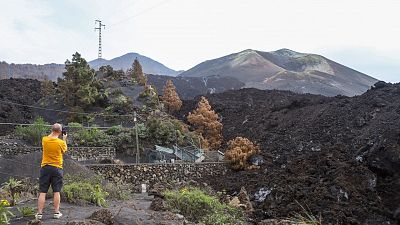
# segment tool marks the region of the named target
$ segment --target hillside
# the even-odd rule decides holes
[[[137,58],[142,66],[143,68],[143,72],[148,74],[167,75],[171,76],[175,76],[179,74],[179,72],[171,69],[160,63],[148,57],[141,55],[137,53],[127,53],[127,54],[114,58],[110,60],[102,59],[97,59],[89,62],[89,65],[93,68],[97,70],[102,66],[109,65],[113,67],[116,70],[122,69],[124,71],[131,68],[133,61]]]
[[[322,56],[313,54],[300,53],[287,49],[283,49],[271,52],[264,52],[249,49],[244,51],[219,58],[203,62],[188,70],[179,75],[183,77],[204,77],[217,75],[223,77],[233,77],[245,83],[247,87],[252,87],[260,89],[269,89],[288,90],[300,93],[304,93],[321,94],[327,96],[343,95],[348,96],[360,95],[366,91],[372,85],[378,81],[374,78],[337,63]]]
[[[31,79],[4,79],[0,81],[0,123],[29,123],[34,117],[34,109],[5,103],[6,102],[11,102],[21,104],[29,105],[35,103],[42,97],[41,88],[41,84],[39,81]],[[3,134],[10,129],[10,126],[0,125],[0,133]]]
[[[58,64],[54,63],[41,65],[29,64],[19,64],[9,63],[2,61],[0,64],[0,79],[17,78],[37,79],[39,80],[48,79],[56,81],[59,76],[60,78],[65,70],[65,64]],[[104,65],[110,65],[116,70],[121,69],[126,70],[131,67],[134,60],[136,58],[140,61],[144,73],[151,74],[174,76],[178,75],[181,71],[175,71],[156,61],[148,57],[141,55],[137,53],[129,53],[124,55],[110,60],[102,59],[98,59],[90,61],[89,64],[91,67],[97,70]]]
[[[204,177],[200,182],[209,184],[217,191],[226,192],[231,195],[238,192],[242,186],[246,188],[255,208],[254,217],[258,220],[273,218],[288,218],[291,214],[302,210],[299,204],[304,206],[315,215],[321,215],[324,224],[395,224],[400,218],[400,200],[398,194],[400,190],[400,144],[399,140],[400,130],[400,86],[379,82],[370,90],[360,96],[350,97],[339,96],[335,97],[307,94],[298,94],[287,91],[247,89],[235,90],[206,96],[215,111],[219,114],[223,127],[224,143],[237,136],[247,137],[260,145],[265,162],[261,169],[249,171],[228,171],[224,177]],[[0,81],[0,100],[23,104],[40,106],[41,90],[40,81],[27,79],[8,79]],[[37,115],[47,116],[40,110],[16,105],[0,104],[0,122],[30,123]],[[176,115],[184,121],[187,114],[195,108],[199,97],[194,100],[184,101],[183,107]],[[106,87],[121,88],[123,94],[134,94],[125,81],[113,82],[108,81]],[[127,125],[124,117],[123,121],[100,121],[99,125],[109,126],[117,124]],[[63,114],[50,112],[52,119],[48,121],[63,121]],[[2,125],[0,131],[5,135],[10,126]],[[119,139],[123,144],[132,139]],[[103,110],[96,107],[87,112]],[[46,107],[55,109],[50,103]]]
[[[400,144],[399,140],[400,128],[400,95],[400,84],[393,85],[378,83],[376,87],[359,96],[353,97],[327,97],[316,95],[302,95],[286,91],[245,89],[207,96],[214,109],[222,117],[224,140],[228,141],[237,136],[247,137],[260,145],[266,163],[259,171],[251,171],[233,172],[221,179],[208,179],[214,188],[237,193],[243,185],[254,196],[255,206],[259,210],[257,215],[260,219],[275,218],[283,218],[303,205],[316,215],[320,214],[324,224],[398,224],[390,218],[400,219],[400,199],[398,194],[400,190]],[[196,107],[197,101],[185,101],[180,115],[181,119]]]
[[[230,90],[236,90],[242,88],[244,85],[244,83],[237,80],[237,79],[229,77],[209,77],[205,78],[197,77],[173,77],[160,75],[156,75],[148,74],[148,84],[154,85],[158,91],[161,96],[162,94],[163,88],[167,80],[172,80],[174,84],[181,99],[192,99],[197,96],[202,95],[209,93],[219,93]]]
[[[64,64],[56,64],[54,63],[41,65],[29,64],[18,64],[10,63],[4,62],[0,62],[0,79],[15,78],[20,78],[35,79],[42,80],[47,78],[51,80],[56,81],[58,77],[60,77],[64,71]]]

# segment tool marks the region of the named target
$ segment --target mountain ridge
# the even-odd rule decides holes
[[[121,69],[125,71],[131,67],[134,60],[138,59],[143,69],[144,73],[151,74],[167,75],[171,76],[175,76],[179,74],[179,72],[169,68],[163,64],[146,56],[133,52],[131,52],[114,58],[109,60],[105,59],[96,59],[88,62],[91,67],[97,70],[102,66],[108,65],[112,66],[116,70]]]
[[[185,77],[196,77],[200,78],[209,77],[215,77],[222,81],[226,76],[235,79],[239,82],[245,84],[240,88],[250,88],[288,90],[299,93],[303,93],[320,94],[328,96],[342,95],[349,96],[359,95],[363,93],[378,80],[320,55],[309,53],[302,53],[287,49],[281,49],[269,52],[261,51],[250,49],[246,50],[202,62],[187,71],[176,71],[169,68],[163,64],[145,56],[132,52],[109,60],[105,59],[96,59],[88,62],[91,67],[97,70],[104,65],[110,65],[116,70],[121,69],[126,70],[131,67],[132,62],[137,58],[140,62],[143,68],[144,73],[151,74]],[[28,64],[9,64],[5,62],[0,62],[0,80],[11,77],[16,78],[31,78],[40,80],[47,79],[55,81],[60,77],[65,70],[64,64],[46,64],[42,65]]]
[[[44,64],[34,64],[26,63],[22,64],[8,63],[4,61],[0,61],[0,79],[15,78],[28,78],[41,80],[48,79],[56,81],[58,77],[61,77],[63,72],[65,72],[65,64],[52,63]],[[144,73],[149,74],[156,74],[161,75],[176,76],[183,71],[176,71],[167,67],[163,64],[146,56],[144,56],[138,53],[130,52],[118,57],[109,60],[105,59],[96,59],[87,62],[93,68],[97,70],[102,66],[111,65],[115,70],[121,69],[126,70],[132,66],[133,60],[137,58],[140,62],[142,66]]]
[[[302,53],[287,49],[281,49],[270,52],[265,52],[251,49],[247,49],[240,52],[231,54],[214,59],[205,61],[182,73],[178,76],[187,77],[205,77],[210,76],[233,77],[245,83],[245,87],[263,89],[271,89],[288,90],[300,93],[305,93],[320,94],[329,96],[340,95],[352,96],[362,94],[371,86],[379,80],[340,64],[320,55],[308,53]]]

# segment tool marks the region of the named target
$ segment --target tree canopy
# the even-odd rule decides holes
[[[138,59],[135,59],[132,65],[132,68],[128,71],[129,75],[130,73],[132,78],[133,79],[140,85],[145,86],[147,82],[147,78],[144,74],[142,68],[142,67]]]
[[[163,94],[162,99],[165,107],[168,113],[171,113],[180,109],[182,105],[182,102],[180,98],[172,81],[173,80],[167,80],[163,90]]]
[[[63,96],[64,102],[66,105],[74,107],[76,106],[85,107],[89,106],[95,103],[100,97],[99,91],[100,87],[100,82],[96,79],[94,70],[90,68],[90,67],[86,60],[77,52],[73,56],[71,61],[66,60],[65,65],[66,72],[63,73],[63,78],[58,80],[60,90]]]
[[[219,118],[217,113],[212,109],[208,101],[205,97],[201,97],[201,100],[199,101],[197,109],[196,109],[187,116],[188,121],[195,127],[197,133],[201,134],[205,138],[211,149],[218,149],[221,145],[223,137],[222,136],[222,129],[223,125],[219,122]]]

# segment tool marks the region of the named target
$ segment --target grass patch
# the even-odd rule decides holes
[[[291,223],[298,225],[322,225],[322,219],[320,215],[318,218],[311,213],[309,208],[307,206],[307,209],[302,205],[298,202],[296,200],[296,202],[302,209],[302,213],[294,213],[294,215],[293,217],[288,219]]]
[[[7,207],[8,205],[3,201],[1,201],[0,204],[0,225],[6,225],[10,224],[10,219],[15,216],[14,215]]]
[[[111,183],[107,183],[104,187],[104,190],[109,194],[109,198],[111,199],[122,200],[127,200],[131,198],[132,192],[132,191],[128,185],[119,185]]]
[[[34,215],[35,213],[35,209],[32,207],[26,206],[24,207],[17,207],[17,208],[19,212],[22,216],[23,217],[30,217]]]
[[[184,188],[179,191],[168,191],[164,192],[166,202],[169,208],[173,211],[179,213],[183,215],[188,219],[194,222],[201,222],[207,225],[238,225],[245,224],[244,216],[242,212],[237,209],[227,205],[220,202],[216,197],[208,195],[199,189],[195,188]]]
[[[2,189],[6,191],[9,195],[11,198],[10,204],[12,206],[16,205],[20,195],[22,191],[23,186],[22,181],[12,178],[11,177],[8,181],[2,184]]]
[[[66,184],[63,189],[63,196],[67,202],[73,203],[77,203],[80,200],[86,201],[102,207],[106,207],[106,199],[108,195],[108,193],[101,188],[100,185],[93,185],[87,182],[71,182],[73,183]]]
[[[100,176],[95,175],[88,178],[88,177],[81,174],[74,175],[65,175],[64,180],[65,184],[62,190],[62,198],[66,201],[72,203],[86,202],[94,204],[103,207],[107,207],[107,200],[111,199],[122,200],[126,200],[130,198],[131,194],[131,190],[127,186],[114,184],[105,182],[103,180]]]

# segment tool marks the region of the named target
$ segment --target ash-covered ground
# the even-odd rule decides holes
[[[351,97],[326,97],[315,95],[305,95],[282,91],[263,91],[255,89],[245,89],[207,96],[212,106],[222,119],[225,142],[237,136],[246,137],[260,145],[266,162],[260,170],[251,171],[233,172],[224,177],[204,180],[218,190],[226,190],[231,193],[236,192],[243,186],[253,195],[253,199],[257,212],[255,216],[258,220],[269,218],[288,218],[295,212],[303,212],[301,205],[316,216],[320,215],[326,224],[398,224],[400,217],[400,84],[377,83],[373,88],[361,96]],[[186,101],[178,116],[182,118],[196,106],[197,101]]]

